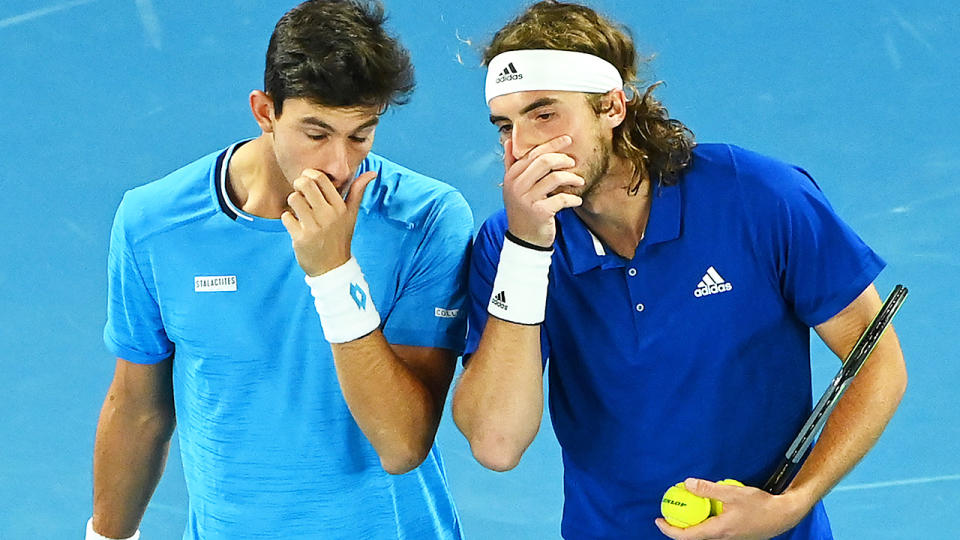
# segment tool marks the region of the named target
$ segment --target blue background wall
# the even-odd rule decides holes
[[[7,0],[0,4],[0,431],[0,539],[78,537],[91,510],[91,458],[97,414],[115,363],[100,341],[105,312],[105,263],[110,222],[123,192],[235,140],[259,134],[246,106],[248,92],[261,84],[263,56],[272,26],[292,1]],[[956,359],[960,225],[957,142],[960,11],[955,3],[898,0],[801,3],[780,1],[670,2],[599,0],[589,3],[631,26],[642,53],[655,56],[647,79],[668,82],[658,93],[674,115],[692,128],[700,141],[728,141],[802,165],[816,177],[837,210],[890,264],[877,283],[883,296],[900,281],[913,291],[896,322],[912,378],[904,403],[878,445],[826,500],[838,538],[960,538],[955,509],[960,493],[960,410],[953,390],[960,373]],[[499,206],[500,163],[494,130],[487,124],[478,49],[522,4],[493,0],[470,3],[386,0],[393,26],[414,55],[419,84],[411,104],[389,112],[378,130],[375,151],[457,186],[472,204],[478,223]],[[561,498],[559,451],[548,422],[516,471],[498,475],[477,466],[447,413],[438,436],[469,539],[558,538]],[[144,538],[173,539],[182,532],[186,501],[176,444],[165,475],[143,521]],[[823,346],[814,351],[815,392],[818,396],[839,365]]]

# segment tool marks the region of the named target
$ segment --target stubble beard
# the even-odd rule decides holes
[[[579,194],[582,200],[586,203],[605,184],[604,180],[609,171],[612,151],[612,145],[598,137],[596,150],[593,154],[594,158],[589,161],[584,176],[583,176],[585,183]]]

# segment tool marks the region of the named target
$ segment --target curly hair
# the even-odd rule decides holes
[[[482,55],[485,66],[496,56],[504,52],[527,49],[552,49],[582,52],[602,58],[618,68],[629,97],[625,121],[614,130],[613,152],[633,164],[634,179],[629,188],[630,194],[636,194],[644,178],[650,178],[663,186],[678,183],[681,172],[692,162],[692,150],[695,145],[693,133],[680,121],[669,117],[667,109],[652,94],[660,82],[648,85],[643,93],[637,90],[641,83],[637,80],[638,60],[636,50],[628,29],[607,19],[586,6],[553,0],[545,0],[534,4],[498,31]],[[598,115],[603,112],[604,94],[588,94],[588,101]]]
[[[386,33],[384,8],[379,1],[351,0],[309,0],[288,11],[277,23],[268,46],[264,79],[264,90],[274,100],[275,114],[280,116],[285,98],[306,98],[321,105],[334,107],[377,106],[385,110],[389,104],[405,104],[414,87],[414,74],[408,51],[392,36]]]

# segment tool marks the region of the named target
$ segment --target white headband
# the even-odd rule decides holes
[[[594,55],[578,52],[550,49],[509,51],[499,54],[488,63],[485,91],[487,103],[499,96],[516,92],[536,90],[554,90],[593,93],[603,93],[623,87],[623,81],[618,71],[612,64]]]

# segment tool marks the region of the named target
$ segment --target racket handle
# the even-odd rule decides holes
[[[793,470],[796,464],[790,461],[784,457],[772,475],[768,479],[762,488],[765,491],[774,495],[778,495],[782,493],[788,485],[792,475]]]

